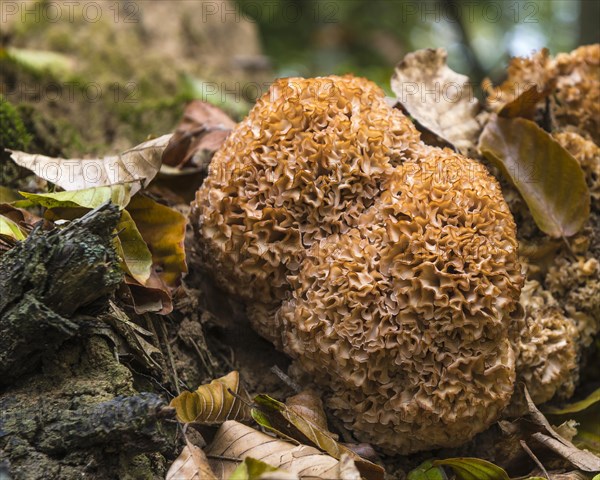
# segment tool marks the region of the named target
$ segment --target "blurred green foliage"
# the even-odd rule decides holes
[[[449,66],[468,75],[478,84],[486,75],[495,80],[500,80],[510,56],[525,55],[547,46],[553,53],[572,50],[576,45],[598,42],[597,20],[600,16],[600,3],[595,0],[553,0],[549,1],[481,0],[436,1],[392,0],[237,0],[243,15],[258,24],[265,52],[272,60],[276,76],[337,74],[351,72],[368,77],[387,88],[392,68],[406,53],[420,48],[443,47],[449,51]]]

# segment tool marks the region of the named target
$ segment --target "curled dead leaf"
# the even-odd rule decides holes
[[[132,182],[131,195],[143,188],[153,179],[160,169],[162,153],[171,138],[170,134],[145,142],[118,155],[92,159],[72,159],[56,158],[16,151],[10,151],[11,157],[17,165],[29,169],[39,177],[51,182],[67,191],[74,190],[81,190],[97,187]]]
[[[163,164],[180,169],[191,163],[194,168],[206,169],[214,153],[222,144],[236,124],[225,112],[210,104],[196,99],[186,107],[183,117],[165,150],[163,154]]]
[[[423,49],[407,54],[397,66],[391,80],[391,87],[397,98],[397,102],[414,120],[418,128],[437,137],[439,146],[450,146],[457,149],[462,153],[467,153],[475,144],[481,128],[476,118],[480,108],[479,103],[475,97],[468,77],[455,72],[447,66],[447,51],[441,49]]]
[[[250,420],[250,407],[242,400],[249,397],[240,382],[238,371],[232,371],[228,375],[214,380],[208,384],[202,385],[194,392],[185,391],[171,401],[170,406],[176,409],[179,420],[186,423],[192,422],[210,425],[220,424],[228,420],[234,420],[245,421]],[[232,395],[229,390],[233,391],[237,396]]]
[[[511,101],[505,104],[501,109],[498,115],[502,117],[511,118],[521,117],[533,120],[539,103],[541,101],[548,97],[551,92],[551,88],[548,87],[540,91],[536,85],[532,85]]]
[[[0,238],[10,242],[24,240],[33,227],[33,223],[38,220],[40,220],[25,210],[17,208],[6,203],[0,203]]]
[[[122,267],[125,272],[142,285],[148,281],[152,272],[152,255],[131,216],[127,210],[122,210],[121,217],[117,229],[118,235],[115,242],[117,251],[122,259]]]

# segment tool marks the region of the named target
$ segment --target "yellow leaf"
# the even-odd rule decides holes
[[[247,456],[242,463],[237,467],[229,477],[228,480],[261,480],[274,479],[281,480],[298,480],[298,476],[282,470],[259,460]]]
[[[24,192],[19,192],[23,197],[47,208],[68,207],[81,207],[91,209],[96,208],[109,201],[117,205],[122,208],[128,204],[131,196],[132,184],[129,183],[106,186],[96,187],[84,189],[50,193],[43,193],[39,194]]]
[[[143,285],[145,284],[150,277],[152,270],[152,255],[133,220],[127,210],[122,210],[120,221],[116,228],[118,233],[115,242],[117,250],[122,259],[122,269]]]
[[[3,215],[0,215],[0,235],[4,235],[12,238],[19,241],[25,239],[26,237],[19,227],[17,223],[7,217]]]
[[[170,406],[175,407],[179,421],[187,423],[192,422],[211,425],[222,423],[227,420],[236,420],[245,421],[251,419],[249,407],[242,401],[231,394],[228,389],[232,391],[243,398],[247,398],[247,393],[240,384],[238,371],[233,371],[225,376],[214,380],[210,383],[199,387],[195,392],[184,392],[170,402]]]
[[[159,203],[139,193],[131,199],[127,209],[137,228],[152,254],[152,260],[159,277],[168,287],[176,287],[180,282],[183,273],[187,271],[184,244],[185,232],[187,220],[185,216],[173,209]]]
[[[463,458],[452,458],[440,460],[435,460],[431,463],[435,466],[446,466],[451,467],[459,480],[509,480],[509,477],[504,469],[490,462],[481,459],[465,457]]]

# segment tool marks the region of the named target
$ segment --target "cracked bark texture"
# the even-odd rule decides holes
[[[157,394],[136,392],[132,372],[117,360],[108,338],[97,334],[107,327],[96,316],[106,308],[106,300],[123,278],[111,240],[120,215],[117,206],[106,204],[63,228],[45,231],[38,225],[28,238],[0,257],[0,456],[0,474],[7,471],[12,479],[64,479],[163,478],[165,469],[164,454],[173,451],[174,435],[162,421],[166,400]]]

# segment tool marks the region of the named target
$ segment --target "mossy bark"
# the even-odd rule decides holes
[[[116,206],[104,205],[64,228],[44,232],[39,225],[31,235],[0,258],[0,412],[0,465],[15,479],[72,479],[86,477],[98,479],[127,478],[162,478],[165,468],[164,453],[172,450],[173,435],[161,420],[167,412],[165,400],[155,393],[136,393],[131,372],[117,360],[107,338],[98,334],[107,328],[97,317],[106,306],[105,298],[119,285],[122,276],[112,241],[113,232],[120,215]]]

